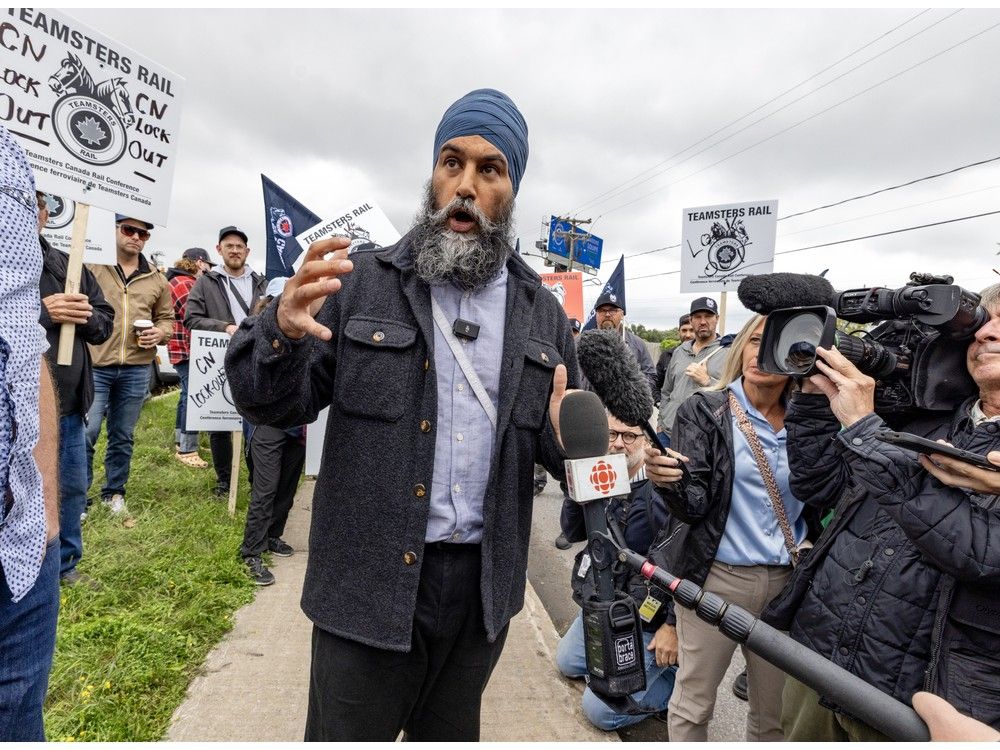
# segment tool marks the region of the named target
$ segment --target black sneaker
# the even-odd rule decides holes
[[[280,538],[268,538],[268,548],[270,552],[279,557],[290,557],[294,552],[294,548],[292,547]]]
[[[743,701],[748,701],[748,682],[747,671],[745,670],[738,675],[734,681],[732,690],[734,695],[739,699]]]
[[[562,550],[566,550],[570,548],[572,544],[566,537],[564,533],[560,533],[555,540],[554,544],[558,549]]]
[[[213,495],[217,498],[228,498],[230,491],[230,486],[216,485],[213,490]]]
[[[264,565],[261,556],[254,556],[243,559],[247,566],[250,576],[258,586],[265,586],[273,584],[275,581],[274,575]]]

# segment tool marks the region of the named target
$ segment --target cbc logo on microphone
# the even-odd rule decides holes
[[[602,460],[598,460],[594,465],[589,478],[592,487],[603,495],[607,496],[614,487],[618,476],[613,467],[609,464]]]

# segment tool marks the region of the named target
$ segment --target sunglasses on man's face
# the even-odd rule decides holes
[[[149,231],[128,225],[121,224],[119,227],[124,235],[128,237],[137,236],[140,240],[145,241],[151,236]]]

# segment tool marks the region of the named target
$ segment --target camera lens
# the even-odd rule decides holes
[[[774,360],[787,374],[798,375],[805,374],[812,368],[816,354],[816,348],[820,343],[824,328],[824,320],[816,313],[802,313],[787,320],[781,330],[774,348]]]

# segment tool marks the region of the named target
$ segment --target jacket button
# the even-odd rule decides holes
[[[416,497],[421,498],[426,495],[426,487],[422,484],[417,484],[414,488],[414,493]]]
[[[849,649],[845,646],[841,646],[839,649],[839,653],[843,655],[847,655],[849,653]]]
[[[416,562],[417,558],[416,554],[411,551],[406,551],[403,556],[403,560],[406,565],[412,565]]]
[[[282,350],[282,346],[281,342],[277,339],[276,339],[272,341],[272,346],[273,350],[277,351],[281,351]]]
[[[888,556],[890,556],[894,554],[894,549],[892,548],[887,548],[884,553]]]
[[[860,446],[863,444],[863,440],[857,437],[852,439],[852,444],[856,446]]]
[[[372,336],[372,340],[377,343],[383,342],[385,336],[384,332],[380,331],[375,331]]]
[[[549,362],[549,358],[547,354],[545,352],[541,352],[540,357],[542,361],[546,363]]]
[[[431,431],[431,422],[425,419],[420,422],[420,428],[423,433],[427,433]]]
[[[866,604],[866,598],[863,596],[859,596],[857,600],[859,604],[863,605]]]
[[[425,361],[423,367],[424,371],[427,371],[429,368],[429,359],[425,359]]]

